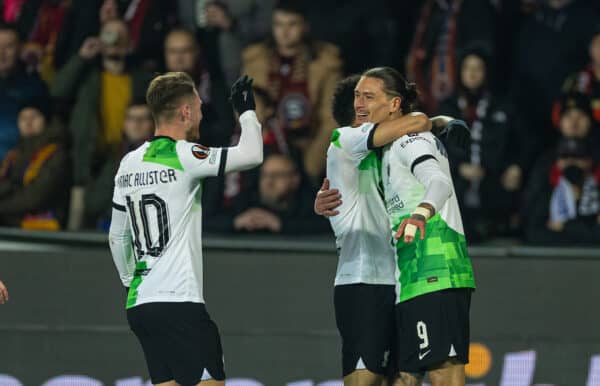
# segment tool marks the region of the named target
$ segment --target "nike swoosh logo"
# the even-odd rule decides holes
[[[418,354],[419,360],[423,360],[424,357],[428,355],[431,351],[432,350],[430,350],[426,351],[426,352],[422,354],[420,353]]]

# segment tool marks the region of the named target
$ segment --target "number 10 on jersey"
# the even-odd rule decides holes
[[[133,239],[137,261],[141,260],[145,255],[156,257],[160,256],[170,237],[168,212],[166,202],[155,194],[142,194],[140,200],[136,200],[130,196],[126,196],[126,200],[131,220],[133,231]]]

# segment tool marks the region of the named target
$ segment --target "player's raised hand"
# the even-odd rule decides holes
[[[342,204],[341,195],[337,189],[330,189],[329,184],[329,180],[325,178],[322,185],[320,189],[317,193],[314,204],[314,210],[316,214],[321,215],[328,217],[337,215],[340,211],[334,210]]]
[[[0,280],[0,304],[2,304],[6,303],[9,299],[8,291],[5,285]]]
[[[236,112],[240,115],[249,110],[254,110],[256,109],[253,91],[252,86],[253,79],[245,75],[237,80],[233,85],[231,89],[230,100]]]

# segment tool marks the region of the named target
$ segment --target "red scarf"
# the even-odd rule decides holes
[[[39,44],[43,47],[48,47],[53,48],[64,19],[66,12],[70,6],[71,0],[65,0],[55,5],[54,5],[47,1],[42,3],[37,13],[35,26],[33,28],[29,38],[29,42],[34,42]]]
[[[150,3],[146,0],[133,0],[129,6],[125,13],[124,19],[128,23],[129,27],[131,40],[135,48],[138,45],[144,20]]]
[[[424,105],[429,113],[436,110],[438,102],[451,95],[455,87],[456,73],[456,54],[457,22],[463,0],[455,0],[447,2],[441,2],[437,0],[428,0],[423,7],[410,52],[408,66],[409,77],[413,78],[419,88]],[[445,14],[445,22],[440,33],[436,38],[432,60],[429,66],[425,66],[424,62],[428,57],[430,53],[425,51],[425,35],[430,24],[433,7],[436,1]]]
[[[562,175],[562,171],[560,169],[558,165],[558,162],[555,162],[552,166],[550,170],[549,177],[549,181],[551,185],[551,186],[556,187],[558,184]],[[596,182],[600,184],[600,167],[595,167],[592,171],[592,173],[596,181]]]

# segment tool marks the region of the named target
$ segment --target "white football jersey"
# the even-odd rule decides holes
[[[202,216],[201,195],[203,178],[220,174],[224,172],[227,148],[211,148],[182,140],[176,141],[168,137],[155,137],[124,157],[116,174],[113,205],[117,209],[126,211],[132,235],[135,260],[135,269],[127,301],[127,308],[150,302],[192,302],[203,303]]]
[[[425,187],[413,176],[413,169],[415,165],[424,160],[431,158],[437,160],[443,173],[452,181],[450,167],[445,148],[441,141],[430,132],[405,135],[384,148],[383,165],[383,180],[387,213],[388,213],[392,228],[397,227],[405,218],[409,217],[418,205],[422,202],[425,192]],[[452,193],[442,208],[438,208],[438,213],[448,226],[460,234],[464,235],[462,220],[453,184]]]
[[[450,183],[451,194],[433,216],[427,220],[424,239],[420,240],[420,232],[412,243],[406,243],[400,238],[395,245],[398,268],[397,302],[403,302],[421,295],[450,288],[476,288],[472,267],[468,254],[461,216],[452,181],[450,167],[445,148],[441,141],[430,132],[402,136],[385,148],[382,165],[386,207],[391,228],[388,233],[394,235],[402,221],[409,218],[417,207],[425,198],[426,188],[413,173],[421,162],[435,162]]]
[[[327,175],[331,189],[338,189],[342,196],[342,205],[337,209],[340,213],[329,218],[336,237],[336,242],[339,258],[335,281],[335,285],[360,283],[371,284],[395,284],[395,254],[392,246],[388,220],[384,204],[381,180],[381,161],[376,152],[368,149],[368,139],[375,125],[370,122],[357,127],[345,127],[336,129],[333,133],[327,155]]]

